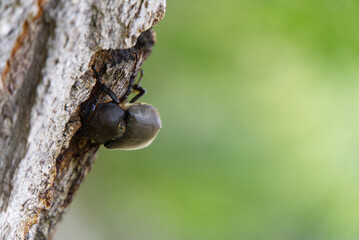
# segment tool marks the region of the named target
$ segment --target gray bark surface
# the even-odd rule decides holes
[[[90,66],[94,65],[99,72],[104,83],[108,86],[120,97],[126,93],[130,78],[135,77],[141,64],[149,55],[155,42],[155,37],[151,27],[164,17],[166,5],[165,0],[110,0],[106,1],[28,0],[1,0],[0,5],[0,71],[1,75],[0,96],[0,239],[51,239],[56,226],[71,202],[74,194],[91,168],[99,145],[86,138],[78,131],[81,126],[79,112],[81,103],[96,95],[102,102],[108,98],[99,89]]]

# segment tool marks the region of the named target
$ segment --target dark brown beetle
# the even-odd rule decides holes
[[[110,149],[114,149],[131,150],[140,149],[150,145],[157,135],[162,126],[160,116],[158,111],[154,106],[144,103],[134,103],[146,92],[139,84],[143,74],[141,69],[141,75],[137,83],[133,85],[133,79],[131,79],[128,92],[124,97],[127,98],[132,89],[140,92],[128,103],[119,101],[119,100],[113,91],[101,83],[101,79],[93,65],[92,67],[93,72],[103,91],[107,93],[111,97],[112,102],[98,103],[98,99],[94,98],[87,102],[83,103],[81,107],[82,131],[86,136],[92,139]]]

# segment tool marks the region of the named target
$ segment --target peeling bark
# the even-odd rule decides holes
[[[91,94],[104,101],[106,97],[99,89],[89,66],[95,65],[101,75],[102,80],[120,97],[125,94],[131,77],[135,77],[140,66],[150,54],[155,41],[154,33],[150,28],[165,16],[165,0],[117,1],[72,1],[40,0],[36,1],[24,0],[3,0],[0,4],[0,70],[1,74],[0,101],[0,239],[51,239],[56,226],[84,178],[91,168],[99,145],[84,137],[78,130],[81,125],[79,114],[80,104],[88,99]],[[135,55],[139,56],[138,62]]]

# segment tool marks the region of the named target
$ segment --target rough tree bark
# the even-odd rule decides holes
[[[107,97],[100,92],[89,66],[94,64],[100,73],[104,82],[120,97],[126,92],[130,78],[136,76],[140,66],[150,53],[155,40],[151,27],[164,17],[166,4],[164,0],[113,0],[101,1],[89,0],[83,1],[71,0],[0,0],[0,70],[1,74],[0,97],[0,239],[51,239],[56,226],[72,199],[74,194],[90,169],[99,145],[82,136],[78,131],[81,125],[79,114],[79,105],[91,96],[96,96],[103,100]]]

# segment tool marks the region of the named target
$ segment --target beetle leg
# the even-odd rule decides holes
[[[114,102],[118,104],[120,102],[115,93],[109,88],[104,84],[101,81],[101,79],[97,71],[94,66],[93,64],[91,67],[92,71],[93,70],[96,80],[98,81],[101,88],[104,92],[108,94],[113,101]]]
[[[134,73],[130,78],[130,79],[127,91],[125,95],[120,99],[120,103],[121,102],[127,99],[130,94],[134,91],[138,92],[138,94],[131,99],[130,103],[134,103],[136,101],[146,93],[146,90],[139,85],[141,80],[143,76],[143,71],[140,67],[140,75],[139,79],[135,85],[134,83],[136,76],[137,78],[137,74],[135,75]],[[134,53],[135,57],[135,61],[133,71],[135,73],[139,63],[138,63],[140,56],[138,52],[137,51]],[[142,54],[142,51],[139,53]]]
[[[104,92],[108,94],[113,101],[114,102],[117,104],[120,102],[119,100],[113,91],[104,84],[100,84],[100,86]]]
[[[136,71],[138,63],[139,58],[139,54],[136,50],[133,54],[135,55],[134,66],[132,72],[133,70],[133,73],[130,78],[128,88],[124,96],[121,97],[120,102],[122,102],[126,100],[131,93],[133,89],[134,81],[137,75],[134,74]]]
[[[142,69],[138,69],[140,70],[140,75],[139,79],[136,84],[133,85],[133,90],[138,92],[138,94],[132,98],[132,101],[131,99],[130,103],[134,103],[135,102],[146,93],[146,90],[142,87],[140,85],[141,80],[142,80],[143,75],[143,71]]]
[[[133,84],[135,77],[133,74],[130,78],[130,79],[127,91],[123,97],[122,95],[122,99],[121,97],[120,102],[122,102],[126,100],[130,94],[132,90],[133,86]]]

